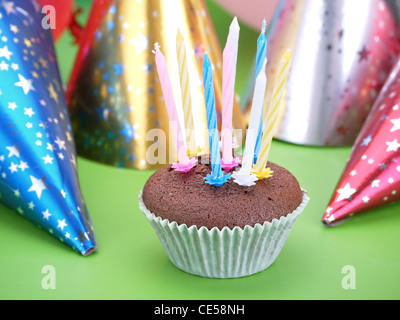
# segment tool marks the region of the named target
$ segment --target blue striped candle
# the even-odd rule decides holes
[[[212,174],[205,178],[206,183],[219,187],[223,185],[226,181],[230,179],[230,174],[225,175],[221,165],[221,158],[219,144],[219,136],[217,124],[216,108],[215,103],[215,96],[213,80],[213,75],[212,66],[207,53],[204,55],[203,66],[203,77],[205,94],[206,108],[207,119],[209,134],[209,139],[210,151]]]
[[[264,19],[262,27],[262,30],[257,42],[257,46],[256,69],[256,79],[261,71],[264,70],[263,67],[264,59],[266,58],[267,54],[267,47],[266,26],[266,22]],[[256,144],[254,152],[254,163],[258,162],[257,161],[258,155],[260,150],[263,130],[263,116],[262,116],[261,116],[259,129],[258,132]],[[264,107],[263,105],[262,111],[262,115],[263,115],[264,111]]]

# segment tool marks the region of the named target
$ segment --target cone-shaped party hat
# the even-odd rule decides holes
[[[197,138],[197,145],[188,149],[208,151],[207,136],[199,133],[207,130],[207,122],[204,107],[204,89],[202,85],[202,59],[206,50],[214,63],[217,110],[220,121],[222,98],[222,52],[204,0],[161,0],[135,1],[121,0],[119,1],[94,1],[88,24],[83,32],[80,41],[80,49],[70,81],[67,97],[79,154],[90,159],[116,166],[141,169],[154,169],[176,160],[176,147],[169,143],[170,128],[161,86],[159,82],[154,62],[153,46],[157,41],[162,49],[171,70],[178,70],[178,49],[176,45],[183,38],[186,47],[182,51],[186,54],[188,82],[190,87],[193,125]],[[244,129],[240,106],[235,102],[233,120],[235,129]],[[180,84],[179,71],[170,75],[174,84]],[[174,87],[175,97],[181,97],[181,88]],[[184,97],[176,103],[185,105]]]
[[[322,219],[325,224],[332,225],[342,222],[353,216],[378,207],[400,200],[400,59],[390,75],[360,133],[346,167],[332,197],[325,214]]]
[[[84,255],[88,255],[97,248],[93,227],[80,188],[76,168],[76,154],[65,97],[63,92],[50,29],[44,29],[41,24],[43,17],[40,5],[34,0],[19,0],[7,1],[0,2],[0,28],[1,32],[0,53],[0,201],[66,244]]]
[[[358,134],[371,109],[373,104],[396,60],[399,50],[400,33],[394,1],[386,0],[368,0],[364,1],[350,0],[327,1],[323,0],[281,0],[275,17],[272,21],[269,30],[269,46],[268,53],[269,65],[267,72],[269,83],[266,95],[266,102],[270,102],[276,71],[275,66],[286,49],[290,48],[293,55],[293,61],[287,84],[287,88],[275,132],[276,138],[292,143],[317,146],[332,145],[336,146],[353,145]],[[250,82],[255,78],[251,75]]]

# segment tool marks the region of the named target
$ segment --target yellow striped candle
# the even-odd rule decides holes
[[[274,129],[277,117],[279,113],[279,108],[281,104],[290,67],[291,61],[291,54],[288,49],[284,54],[281,60],[278,76],[275,85],[269,110],[266,114],[264,120],[264,130],[262,139],[261,146],[257,162],[254,167],[253,172],[260,180],[270,177],[272,175],[272,171],[266,167],[268,160],[270,150],[273,137]]]
[[[194,126],[194,120],[192,110],[192,106],[190,86],[188,71],[186,51],[186,47],[185,43],[184,38],[179,28],[177,32],[176,42],[176,46],[178,62],[180,80],[182,100],[184,116],[184,122],[186,131],[186,135],[188,151],[189,156],[196,156],[198,152],[196,150]]]

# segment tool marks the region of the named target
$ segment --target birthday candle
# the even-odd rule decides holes
[[[190,86],[188,70],[186,51],[186,47],[183,36],[180,30],[178,29],[176,41],[176,46],[178,62],[180,80],[181,90],[183,109],[185,129],[187,130],[187,145],[189,149],[194,151],[196,146],[195,141],[194,122],[192,110],[192,106]]]
[[[262,30],[257,42],[257,46],[256,69],[256,78],[262,70],[263,65],[265,57],[267,56],[267,48],[266,27],[266,20],[263,20]],[[258,132],[256,144],[254,155],[254,162],[256,162],[261,145],[261,142],[263,130],[263,120],[261,117],[261,120]],[[263,106],[262,113],[263,113],[264,108]]]
[[[233,75],[236,76],[236,70],[238,54],[239,38],[240,31],[240,27],[238,23],[237,17],[234,17],[234,18],[230,26],[230,28],[227,42],[231,45],[233,53]],[[234,82],[233,84],[233,89],[234,87]]]
[[[256,68],[256,78],[263,69],[264,58],[265,59],[267,55],[267,47],[266,26],[266,20],[264,20],[262,25],[262,29],[258,39],[257,42],[257,47]]]
[[[230,179],[230,174],[225,175],[221,168],[221,160],[219,146],[219,138],[215,105],[215,96],[213,80],[212,67],[207,52],[204,56],[203,65],[203,76],[205,95],[206,107],[207,119],[209,134],[209,138],[212,174],[205,177],[206,183],[219,187],[223,185],[226,181]]]
[[[156,64],[161,85],[167,109],[173,135],[178,154],[178,159],[179,163],[173,165],[173,168],[178,171],[187,172],[191,170],[195,165],[195,161],[193,159],[189,159],[187,152],[181,127],[179,119],[169,75],[166,61],[164,56],[161,52],[158,43],[156,43],[154,52],[156,57]]]
[[[258,178],[250,173],[253,165],[254,155],[254,150],[256,142],[257,135],[260,123],[260,118],[262,118],[262,109],[266,88],[267,79],[265,72],[260,72],[259,76],[257,77],[253,99],[252,109],[251,110],[248,130],[246,138],[246,143],[242,163],[242,167],[239,172],[234,172],[232,176],[237,184],[244,186],[249,186],[254,185]],[[265,70],[267,60],[265,57],[263,66],[263,70]]]
[[[262,139],[260,152],[258,156],[258,159],[254,167],[254,172],[258,177],[260,179],[264,179],[267,169],[265,168],[267,164],[270,149],[273,137],[274,128],[283,96],[285,85],[288,75],[290,67],[291,61],[291,55],[290,50],[286,51],[281,60],[278,76],[275,85],[273,93],[270,107],[266,116],[264,120],[264,131]]]
[[[238,51],[238,44],[240,28],[236,16],[231,25],[225,49],[223,55],[223,93],[222,98],[223,102],[222,111],[222,148],[223,152],[222,167],[227,170],[229,170],[237,166],[240,160],[232,158],[232,125],[233,105],[235,90],[236,71]]]

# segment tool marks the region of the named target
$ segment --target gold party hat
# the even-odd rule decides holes
[[[88,24],[83,31],[80,41],[80,48],[70,82],[67,95],[70,107],[73,129],[76,136],[78,155],[107,164],[128,168],[145,169],[156,169],[176,159],[176,148],[169,143],[170,126],[160,83],[155,68],[155,58],[152,52],[154,43],[159,43],[166,57],[178,105],[182,105],[181,92],[178,63],[178,49],[177,39],[184,39],[190,80],[191,107],[196,137],[196,146],[190,150],[198,150],[202,153],[208,153],[207,122],[204,105],[204,89],[202,85],[202,62],[204,53],[207,52],[215,68],[215,89],[218,120],[221,120],[222,90],[222,51],[204,0],[158,0],[138,1],[122,0],[118,1],[94,0]],[[233,128],[244,130],[244,123],[242,113],[239,105],[235,103],[233,114]],[[190,129],[185,134],[193,134]]]

